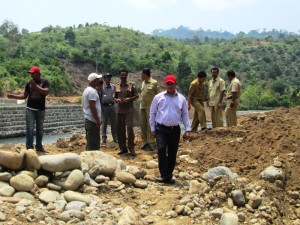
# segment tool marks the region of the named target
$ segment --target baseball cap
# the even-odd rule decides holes
[[[36,72],[40,73],[40,68],[37,66],[33,66],[33,68],[32,66],[28,72],[29,73],[35,73]]]
[[[98,78],[102,78],[102,76],[100,73],[99,75],[95,73],[91,73],[88,77],[88,81],[92,81]]]
[[[171,75],[167,75],[165,78],[165,83],[171,83],[175,84],[176,82],[176,77],[174,75],[170,74]]]

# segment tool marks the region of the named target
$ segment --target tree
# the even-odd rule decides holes
[[[72,28],[71,28],[67,30],[65,34],[65,40],[69,42],[68,43],[72,46],[75,46],[76,35]]]

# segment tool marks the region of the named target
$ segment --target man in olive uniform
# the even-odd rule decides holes
[[[205,101],[208,101],[208,95],[207,88],[205,84],[205,80],[207,76],[205,72],[203,71],[202,71],[198,73],[198,78],[191,82],[189,89],[188,102],[188,108],[190,111],[191,105],[194,107],[195,111],[191,127],[191,132],[197,132],[199,123],[200,123],[201,127],[201,131],[207,129],[206,124],[206,118],[204,104]]]
[[[228,70],[227,73],[228,78],[231,83],[230,84],[226,95],[227,101],[225,112],[227,124],[227,127],[236,126],[237,126],[237,114],[236,116],[238,106],[239,104],[239,98],[241,94],[241,85],[240,81],[236,78],[235,72],[232,70]]]
[[[209,100],[208,104],[210,108],[211,115],[212,125],[213,128],[218,127],[223,127],[223,123],[222,106],[223,98],[225,91],[225,82],[222,78],[218,77],[219,72],[219,68],[215,67],[212,67],[211,70],[212,75],[212,79],[209,82]]]
[[[141,89],[140,100],[140,121],[141,133],[143,144],[140,149],[147,149],[147,148],[151,151],[155,150],[154,149],[154,140],[151,134],[151,131],[149,121],[149,116],[151,104],[153,99],[155,95],[161,92],[161,88],[160,88],[158,83],[157,80],[151,78],[151,72],[149,68],[146,68],[142,70],[141,75],[142,80],[143,80]]]
[[[117,105],[117,127],[118,139],[120,151],[118,154],[127,154],[129,149],[131,156],[136,156],[134,148],[134,142],[133,119],[133,109],[134,111],[133,101],[138,98],[138,95],[135,87],[133,83],[127,81],[128,71],[124,69],[119,71],[119,74],[121,82],[116,85],[115,90],[115,94],[114,98]],[[126,146],[126,129],[127,131],[127,144]]]

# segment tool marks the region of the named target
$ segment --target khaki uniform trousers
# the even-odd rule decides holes
[[[206,118],[204,104],[202,100],[200,100],[194,99],[196,100],[192,100],[191,105],[194,107],[195,111],[191,127],[191,131],[193,132],[197,132],[199,123],[200,123],[201,127],[201,129],[204,128],[206,128]]]
[[[223,119],[222,108],[220,108],[217,106],[210,106],[211,114],[212,126],[213,128],[218,127],[223,127]]]
[[[117,129],[118,137],[119,147],[121,151],[123,150],[126,151],[128,146],[128,148],[130,152],[134,152],[134,141],[135,135],[134,137],[133,122],[133,112],[128,112],[130,113],[121,113],[123,114],[117,113]],[[127,132],[127,146],[126,143],[126,130]]]
[[[239,99],[236,99],[234,103],[234,107],[230,107],[231,101],[229,100],[231,99],[227,100],[227,103],[225,111],[226,119],[227,123],[227,127],[236,126],[237,126],[237,110],[239,103]]]
[[[144,109],[140,109],[140,121],[141,135],[143,143],[144,144],[150,144],[154,143],[154,138],[152,137],[151,130],[150,126],[149,119],[150,108],[146,108]]]

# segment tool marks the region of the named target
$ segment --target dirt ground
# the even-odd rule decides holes
[[[287,221],[287,223],[277,223],[280,224],[289,224],[289,217],[291,206],[286,196],[288,191],[300,191],[300,179],[299,175],[300,155],[300,106],[289,109],[279,109],[262,114],[255,114],[239,117],[237,127],[227,128],[218,128],[197,133],[192,134],[189,140],[181,140],[175,174],[177,184],[160,189],[157,185],[151,186],[144,190],[140,189],[129,190],[124,193],[118,192],[105,192],[101,193],[102,197],[114,201],[120,201],[132,206],[136,211],[140,211],[140,206],[145,203],[152,211],[159,210],[163,212],[169,211],[183,194],[188,192],[183,188],[184,182],[177,176],[181,172],[197,174],[201,175],[209,169],[221,165],[229,167],[234,172],[252,182],[262,185],[268,193],[271,199],[277,199],[280,203],[280,210],[281,216],[277,221]],[[128,165],[136,165],[145,169],[145,163],[152,159],[157,160],[157,154],[155,153],[140,150],[141,144],[140,134],[136,133],[135,143],[138,156],[134,158],[128,156],[120,157],[117,153],[119,147],[110,141],[106,144],[101,146],[101,150],[123,160]],[[69,152],[79,153],[85,149],[85,139],[83,134],[75,134],[71,139],[60,139],[56,143],[44,145],[48,154],[53,154]],[[276,156],[283,162],[286,173],[285,187],[281,188],[277,188],[272,184],[261,180],[257,177],[264,169],[271,165]],[[149,179],[159,176],[158,169],[147,170]],[[182,224],[190,224],[190,217],[184,217],[180,220]]]

